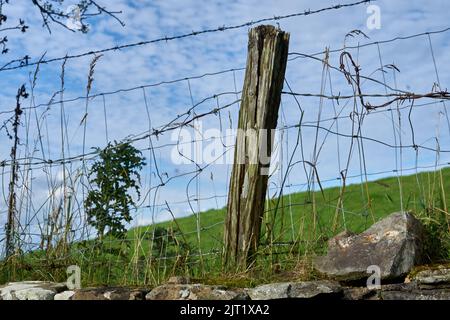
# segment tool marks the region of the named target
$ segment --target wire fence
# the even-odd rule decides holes
[[[33,62],[17,59],[4,65],[0,71],[33,68],[34,73],[26,94],[19,89],[16,108],[0,110],[2,140],[6,144],[19,141],[11,150],[11,155],[0,158],[2,200],[0,222],[6,226],[9,218],[13,218],[15,256],[21,257],[18,268],[44,278],[61,276],[69,264],[85,265],[87,279],[109,283],[155,283],[172,273],[191,273],[201,275],[220,270],[229,176],[231,172],[244,66],[234,68],[96,93],[90,93],[96,64],[102,53],[180,39],[197,35],[248,27],[259,23],[307,15],[362,4],[369,1],[352,3],[212,29]],[[360,231],[392,211],[410,210],[429,213],[430,208],[442,211],[448,225],[446,168],[450,163],[450,124],[446,103],[450,96],[438,75],[448,71],[436,61],[432,36],[449,33],[450,27],[439,30],[311,53],[290,52],[270,173],[260,250],[261,259],[273,269],[281,263],[323,251],[327,239],[345,229]],[[99,152],[112,140],[135,146],[147,159],[142,171],[141,194],[132,210],[132,220],[125,238],[109,238],[100,246],[95,229],[89,225],[84,206],[87,193],[94,188],[88,181],[89,168],[99,157]],[[384,64],[392,58],[383,56],[381,48],[397,45],[403,41],[414,41],[416,46],[429,49],[428,63],[434,71],[433,80],[420,86],[420,91],[399,89],[397,80],[409,65]],[[86,56],[93,56],[85,94],[72,98],[65,98],[66,61]],[[40,69],[50,63],[61,63],[60,89],[51,95],[50,102],[36,103]],[[185,86],[185,99],[173,100],[172,111],[163,117],[154,98],[158,90],[170,90],[171,86]],[[212,92],[202,97],[194,97],[193,90],[197,81],[209,81],[215,79],[225,84],[222,92]],[[138,123],[128,123],[125,135],[119,136],[114,132],[121,115],[137,113]],[[318,77],[306,86],[297,75],[302,73],[307,63]],[[130,95],[137,106],[111,115],[116,104],[128,100]],[[5,257],[7,228],[0,232],[0,242],[3,246],[0,256]]]

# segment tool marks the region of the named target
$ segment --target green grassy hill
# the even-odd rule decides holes
[[[311,256],[322,253],[326,250],[326,241],[334,235],[346,229],[356,232],[361,232],[375,222],[393,212],[403,209],[414,212],[424,223],[435,241],[430,242],[428,252],[439,259],[450,260],[450,237],[448,205],[450,205],[450,167],[439,171],[427,172],[407,176],[386,178],[362,184],[347,185],[342,195],[339,187],[329,188],[322,191],[293,193],[282,197],[276,211],[277,198],[267,201],[263,224],[260,250],[252,278],[256,283],[267,281],[275,274],[297,270],[299,266],[306,266],[303,276],[307,278],[313,275],[308,267]],[[13,266],[3,267],[0,271],[0,282],[23,279],[64,281],[66,277],[65,269],[68,265],[75,264],[81,266],[84,285],[155,285],[176,274],[188,275],[210,281],[223,282],[224,276],[221,267],[221,253],[226,207],[218,210],[209,210],[199,214],[153,225],[140,227],[129,230],[125,239],[105,239],[101,244],[92,240],[74,244],[63,252],[32,252],[18,259]]]
[[[361,232],[378,220],[393,212],[400,211],[403,203],[403,210],[410,210],[425,219],[433,219],[432,212],[447,211],[450,204],[450,167],[439,171],[427,172],[401,177],[390,177],[362,184],[354,184],[346,187],[342,200],[341,210],[336,209],[339,203],[340,187],[324,189],[323,195],[320,191],[314,192],[303,192],[286,195],[280,200],[278,210],[275,210],[277,199],[268,201],[263,223],[262,243],[313,240],[328,238],[346,229],[356,232]],[[223,222],[225,218],[226,208],[218,210],[210,210],[200,213],[199,218],[201,231],[200,246],[203,252],[221,248],[223,236]],[[173,229],[180,238],[184,233],[184,239],[194,246],[198,246],[197,231],[197,217],[193,215],[168,222],[133,229],[129,231],[129,240],[138,238],[144,234],[151,234],[155,228]],[[400,194],[400,185],[402,190],[402,198]],[[276,226],[271,227],[274,221]]]

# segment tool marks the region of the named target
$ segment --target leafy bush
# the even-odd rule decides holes
[[[99,154],[100,159],[93,164],[89,172],[89,181],[92,187],[87,196],[85,202],[85,209],[88,219],[89,224],[97,229],[100,241],[106,233],[122,239],[126,232],[125,223],[129,222],[133,219],[130,214],[130,207],[135,206],[135,202],[130,193],[134,191],[139,199],[140,195],[140,176],[139,172],[145,164],[144,159],[141,152],[128,143],[118,143],[114,140],[114,144],[109,143],[105,149],[97,149]]]

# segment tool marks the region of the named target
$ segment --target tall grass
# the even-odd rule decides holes
[[[88,240],[67,244],[64,236],[61,240],[63,245],[47,245],[28,253],[15,256],[0,266],[0,282],[26,279],[60,281],[66,281],[66,268],[70,265],[79,265],[82,271],[83,286],[105,285],[156,286],[172,275],[185,275],[211,283],[220,282],[250,285],[273,280],[284,275],[306,279],[318,277],[311,268],[311,257],[325,252],[327,240],[343,230],[361,232],[380,219],[403,208],[416,214],[422,221],[428,233],[427,251],[430,262],[450,260],[450,216],[448,210],[450,183],[450,168],[402,177],[400,185],[397,177],[385,178],[365,184],[364,189],[369,197],[374,219],[367,214],[367,203],[361,202],[361,184],[347,185],[344,194],[339,187],[325,189],[321,192],[304,192],[288,194],[279,199],[278,209],[275,204],[278,199],[267,199],[259,250],[255,266],[246,274],[225,274],[222,269],[223,223],[227,208],[209,210],[202,212],[199,227],[197,217],[191,216],[129,230],[123,240],[107,237],[102,240]],[[199,247],[197,231],[198,226],[201,231],[201,242]]]

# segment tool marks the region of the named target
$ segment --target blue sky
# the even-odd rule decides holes
[[[205,29],[237,24],[262,18],[316,9],[350,1],[287,1],[252,0],[248,1],[179,1],[167,0],[145,1],[97,1],[114,10],[121,10],[125,28],[106,16],[92,22],[89,34],[73,33],[54,25],[51,34],[41,27],[42,21],[25,0],[21,0],[5,8],[11,21],[23,17],[31,28],[26,34],[10,34],[10,53],[1,56],[2,64],[26,54],[36,61],[45,51],[47,58],[73,54]],[[248,28],[233,30],[105,53],[97,63],[92,94],[144,85],[233,68],[245,68]],[[368,16],[365,5],[278,21],[281,28],[291,33],[289,52],[315,53],[323,51],[326,47],[337,48],[441,29],[449,27],[448,16],[450,3],[444,0],[416,1],[373,1],[381,10],[381,29],[368,30],[366,23]],[[385,75],[386,82],[393,87],[419,93],[431,92],[436,76],[427,36],[380,45],[379,56],[377,45],[349,51],[357,58],[363,73],[382,81],[383,76],[379,69],[381,56],[383,64],[394,64],[402,71],[394,75],[391,69]],[[191,93],[187,81],[147,88],[145,92],[150,110],[151,126],[157,129],[191,106],[191,94],[194,103],[218,93],[235,91],[235,79],[238,92],[242,87],[243,71],[190,80]],[[142,89],[105,97],[109,140],[140,134],[149,129]],[[442,104],[436,103],[415,109],[412,115],[417,143],[434,147],[437,136],[442,150],[450,150],[449,130]],[[35,155],[57,160],[61,155],[60,122],[60,105],[54,105],[48,110],[39,107],[36,113],[24,113],[29,121],[28,139],[31,146],[37,135],[36,117],[43,117],[43,132],[44,150],[38,147]],[[400,124],[397,115],[385,112],[368,116],[363,127],[363,135],[392,144],[401,138],[404,145],[412,143],[408,122],[408,109],[402,109]],[[404,149],[402,153],[366,140],[364,148],[367,171],[371,173],[415,166],[416,155],[413,149]],[[288,63],[286,78],[295,92],[321,93],[322,63],[308,59],[296,59]],[[179,216],[193,213],[186,203],[175,204],[196,196],[196,182],[186,191],[186,186],[192,175],[170,181],[156,193],[150,192],[143,204],[173,202],[172,209]],[[339,176],[338,158],[343,162],[348,154],[349,140],[341,139],[339,158],[336,138],[321,130],[318,140],[325,143],[317,164],[321,180],[333,179]],[[198,177],[199,194],[205,198],[225,195],[230,165],[212,165]],[[87,124],[87,149],[105,146],[105,117],[103,101],[100,97],[89,101]],[[16,89],[24,82],[29,89],[29,77],[34,67],[0,73],[0,111],[13,109]],[[24,105],[47,103],[54,92],[59,91],[61,63],[42,65],[35,91],[35,101],[25,100]],[[65,99],[84,95],[91,56],[67,62]],[[81,153],[82,129],[79,124],[84,115],[85,102],[81,100],[64,105],[66,112],[71,155]],[[431,36],[442,89],[448,88],[450,59],[450,31]],[[39,169],[33,170],[33,207],[38,209],[48,196],[48,176],[57,190],[61,182],[61,169],[55,166],[49,174]],[[170,157],[172,148],[156,149],[156,157],[161,171],[171,175],[192,170],[190,165],[174,165]],[[284,132],[282,169],[271,178],[272,196],[280,184],[296,135],[295,129]],[[291,96],[283,96],[279,127],[297,124],[300,114]],[[158,207],[139,211],[133,225],[169,218],[168,212]],[[320,105],[319,98],[298,98],[305,113],[305,121],[316,121]],[[341,74],[331,71],[330,76],[333,92],[352,93]],[[305,128],[303,133],[305,156],[311,159],[315,129]],[[420,150],[417,160],[420,167],[434,165],[437,153]],[[301,185],[306,181],[302,166],[298,165],[290,173],[288,184]],[[199,210],[224,206],[226,197],[197,202]],[[0,151],[2,160],[9,157],[10,142],[1,130]],[[143,177],[144,189],[158,182],[151,168],[146,168]],[[349,175],[361,173],[359,158],[356,153],[352,158]],[[334,117],[332,101],[323,101],[323,118]],[[384,87],[368,83],[362,87],[367,93],[384,93]],[[339,131],[349,134],[352,122],[347,118],[339,120]],[[346,34],[356,29],[363,31],[370,39],[358,37],[344,39]],[[218,128],[218,117],[209,117],[203,124],[205,128]],[[232,94],[219,97],[220,106],[233,102],[237,96]],[[1,212],[4,213],[5,186],[10,176],[3,174]],[[217,104],[214,99],[197,108],[199,113],[209,110]],[[152,142],[155,146],[171,142],[171,135],[167,134]],[[228,108],[233,124],[237,122],[238,104]],[[339,66],[339,54],[330,54],[330,65]],[[341,103],[341,115],[349,115],[353,106],[351,102],[346,108]],[[439,163],[450,162],[449,153],[441,153]],[[18,135],[25,141],[27,129],[23,124]],[[228,126],[228,112],[223,112],[223,126]],[[148,146],[148,139],[136,145],[142,149]],[[290,187],[285,192],[301,190],[301,187]],[[19,155],[26,156],[26,150],[22,145]],[[8,114],[0,114],[0,121],[6,120]],[[330,94],[330,88],[327,83],[323,92]],[[48,202],[41,210],[50,210]],[[335,185],[338,181],[331,181],[327,185]],[[433,102],[423,100],[416,103]],[[147,150],[144,155],[151,157]]]

